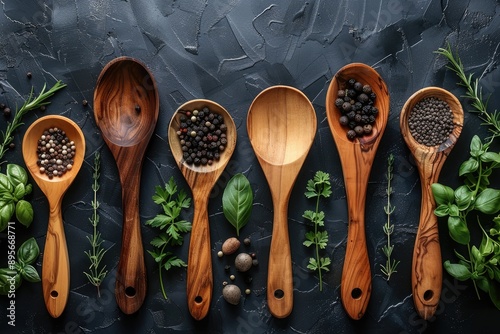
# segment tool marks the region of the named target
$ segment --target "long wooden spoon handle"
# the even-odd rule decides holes
[[[125,314],[131,314],[137,311],[141,306],[145,298],[147,286],[147,278],[145,266],[140,226],[139,203],[139,177],[131,177],[126,185],[122,184],[123,224],[121,252],[117,271],[117,275],[115,289],[115,295],[118,306]]]
[[[67,247],[63,224],[61,209],[61,199],[58,202],[50,204],[50,210],[48,227],[44,249],[42,268],[42,285],[44,298],[47,309],[50,315],[55,318],[59,317],[65,309],[69,293],[70,272],[69,267],[69,260]]]
[[[437,217],[434,214],[435,202],[432,193],[429,181],[425,177],[421,177],[422,194],[420,220],[415,243],[413,255],[412,286],[414,303],[418,313],[424,319],[430,319],[434,314],[439,303],[442,285],[442,264],[437,221]]]
[[[267,298],[269,309],[272,315],[277,318],[285,318],[291,313],[293,306],[293,282],[291,256],[289,240],[288,223],[288,207],[287,202],[283,203],[274,203],[274,208],[273,227],[269,258],[267,290]]]
[[[208,214],[208,195],[199,195],[193,191],[194,211],[188,257],[187,280],[187,295],[188,307],[191,314],[196,320],[201,320],[207,315],[211,302],[213,286],[212,265],[210,242],[210,232]]]

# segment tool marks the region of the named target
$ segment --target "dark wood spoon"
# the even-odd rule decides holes
[[[103,68],[98,79],[94,94],[94,110],[96,122],[102,132],[104,139],[116,161],[122,188],[123,224],[121,253],[117,271],[115,293],[118,306],[124,313],[129,314],[136,312],[143,303],[146,292],[146,273],[140,227],[139,204],[140,180],[144,155],[157,121],[159,110],[159,99],[156,83],[150,71],[138,60],[127,57],[120,57],[111,61]]]

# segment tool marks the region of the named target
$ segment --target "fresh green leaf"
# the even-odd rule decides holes
[[[15,186],[14,192],[13,194],[16,199],[17,200],[18,200],[22,199],[25,195],[25,185],[21,183],[20,183]]]
[[[497,309],[500,309],[500,289],[499,282],[495,281],[493,281],[490,283],[489,290],[489,295],[491,300]]]
[[[14,164],[8,164],[6,168],[6,172],[7,176],[8,177],[11,184],[15,187],[21,184],[24,186],[27,184],[28,180],[28,176],[26,170],[22,167],[18,165]]]
[[[8,193],[12,193],[14,187],[11,183],[7,175],[0,173],[0,194],[4,193],[4,192]]]
[[[22,245],[18,248],[17,253],[17,258],[23,265],[27,265],[31,264],[38,258],[40,250],[36,241],[32,236],[31,238],[22,243]]]
[[[466,245],[470,242],[470,233],[468,228],[464,220],[459,217],[453,216],[448,216],[448,225],[449,233],[452,239],[459,243],[459,244]]]
[[[23,225],[27,227],[29,227],[31,224],[33,220],[34,216],[34,212],[31,203],[25,200],[20,200],[16,205],[15,209],[16,213],[16,217],[19,222]]]
[[[15,210],[15,204],[10,202],[0,202],[1,205],[2,203],[2,206],[0,206],[0,232],[4,230],[7,226],[13,215]]]
[[[470,278],[472,274],[466,266],[460,264],[456,264],[452,263],[448,260],[444,262],[444,267],[447,272],[452,276],[458,280],[460,281],[464,281]]]
[[[472,158],[470,158],[462,163],[459,168],[459,176],[462,176],[466,174],[472,173],[478,170],[479,164],[479,162],[475,159],[471,157]]]
[[[491,162],[499,163],[500,165],[500,154],[495,152],[486,152],[481,155],[481,161],[486,163]]]
[[[460,185],[454,192],[455,202],[458,207],[458,209],[462,211],[469,207],[470,204],[472,200],[473,194],[473,192],[465,185]]]
[[[29,265],[24,266],[24,267],[21,273],[22,278],[29,282],[33,283],[41,281],[39,274],[33,266],[28,264]]]
[[[453,189],[447,186],[437,183],[435,183],[431,185],[431,189],[435,200],[438,205],[444,204],[447,205],[455,200],[454,199],[454,193]]]
[[[224,190],[222,198],[222,206],[224,215],[229,222],[236,228],[236,234],[239,236],[240,229],[245,226],[249,220],[253,204],[253,194],[251,186],[247,178],[241,173],[237,173],[229,181]]]
[[[475,201],[475,208],[481,212],[487,214],[493,214],[497,213],[500,209],[500,190],[489,188],[487,188],[479,193]]]
[[[473,157],[479,157],[484,152],[482,143],[480,138],[476,135],[474,135],[471,141],[470,146],[470,155]]]
[[[434,214],[438,217],[444,217],[449,215],[449,205],[445,204],[439,204],[434,211]]]

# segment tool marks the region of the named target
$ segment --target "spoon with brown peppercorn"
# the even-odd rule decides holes
[[[366,244],[365,227],[365,212],[366,194],[369,176],[379,143],[385,130],[389,113],[389,94],[386,84],[377,72],[369,66],[361,63],[353,63],[345,66],[336,73],[331,82],[326,97],[326,111],[329,125],[340,157],[347,196],[348,214],[348,232],[346,250],[341,282],[341,300],[346,311],[352,319],[360,319],[364,314],[370,298],[371,290],[371,273]],[[340,95],[344,97],[344,104],[336,103]],[[350,120],[345,122],[345,116]]]
[[[45,304],[50,315],[55,318],[59,317],[63,312],[67,302],[69,292],[70,276],[69,259],[61,210],[63,196],[77,175],[83,162],[85,151],[85,137],[77,124],[66,117],[55,115],[49,115],[36,120],[27,130],[23,139],[22,150],[25,163],[31,175],[48,200],[49,208],[49,214],[47,234],[43,253],[42,272],[42,285]],[[69,157],[65,148],[70,142],[72,147]],[[49,163],[44,167],[45,162]]]
[[[440,300],[442,284],[442,267],[441,254],[438,231],[437,218],[434,214],[435,203],[431,188],[432,184],[438,181],[439,175],[447,157],[457,141],[463,127],[464,115],[461,105],[457,98],[446,90],[436,87],[427,87],[416,92],[408,99],[402,109],[400,117],[400,127],[403,137],[415,160],[419,174],[422,192],[420,218],[413,254],[412,269],[412,289],[414,304],[420,316],[425,319],[429,319],[434,315]]]
[[[173,156],[181,172],[192,191],[194,211],[189,247],[187,267],[187,291],[188,307],[191,314],[196,320],[201,320],[207,315],[212,297],[213,284],[208,203],[212,189],[229,161],[235,149],[237,136],[236,127],[232,118],[225,108],[215,102],[204,99],[196,99],[187,102],[179,107],[172,117],[168,130],[169,145]]]

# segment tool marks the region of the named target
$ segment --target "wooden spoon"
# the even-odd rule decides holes
[[[229,113],[220,105],[212,101],[203,99],[196,99],[187,102],[180,106],[174,114],[169,124],[168,133],[169,146],[180,170],[192,191],[194,210],[188,257],[187,280],[187,291],[188,307],[191,314],[196,320],[201,320],[207,315],[212,297],[213,283],[208,205],[210,194],[213,187],[229,161],[235,148],[237,136],[235,123]],[[180,123],[181,110],[188,111],[201,110],[205,107],[222,116],[227,127],[226,133],[228,142],[218,161],[211,165],[197,166],[187,164],[184,160],[180,142],[177,135]]]
[[[461,105],[457,98],[446,90],[436,87],[428,87],[418,91],[409,98],[403,107],[400,117],[400,127],[402,135],[414,158],[418,168],[422,192],[420,218],[413,254],[412,271],[412,288],[414,304],[420,316],[427,320],[433,316],[439,303],[442,285],[442,267],[441,254],[438,231],[437,218],[434,214],[435,203],[431,188],[432,184],[438,181],[441,168],[460,135],[463,126],[464,114]],[[426,97],[436,97],[447,102],[453,114],[454,129],[447,140],[439,145],[430,147],[418,143],[411,134],[408,125],[408,119],[411,111],[418,102]]]
[[[371,271],[366,244],[365,227],[365,207],[367,186],[370,173],[377,149],[387,124],[389,112],[389,94],[386,84],[377,72],[371,67],[361,63],[352,63],[341,68],[331,81],[326,98],[326,109],[328,121],[341,161],[347,197],[349,222],[348,227],[348,236],[341,282],[341,300],[346,311],[352,319],[360,319],[364,314],[370,298],[371,290]],[[362,83],[370,85],[376,96],[375,105],[379,111],[371,134],[351,141],[347,137],[347,128],[341,125],[339,121],[341,113],[335,105],[338,90],[345,88],[347,82],[351,77]]]
[[[23,139],[22,150],[25,163],[34,180],[47,198],[49,206],[49,212],[48,227],[43,254],[42,271],[42,285],[45,304],[50,315],[55,318],[59,317],[65,309],[69,293],[70,276],[69,259],[63,224],[61,208],[63,196],[77,175],[83,162],[85,151],[85,139],[83,133],[76,123],[66,117],[55,115],[43,117],[35,121],[27,130]],[[66,132],[68,138],[75,143],[76,148],[73,167],[61,177],[55,177],[51,179],[45,174],[40,173],[37,163],[38,158],[37,149],[39,140],[43,132],[54,126]]]
[[[269,308],[272,315],[278,318],[285,318],[291,313],[293,306],[293,287],[292,268],[288,228],[288,204],[293,186],[315,137],[317,125],[317,121],[315,111],[309,99],[300,91],[294,88],[286,86],[274,86],[264,90],[255,98],[250,107],[247,118],[247,127],[249,139],[268,182],[273,202],[274,217],[269,259],[267,290],[267,299]]]
[[[126,57],[120,57],[111,61],[103,68],[98,79],[94,94],[94,110],[96,122],[102,132],[105,141],[116,161],[119,173],[122,189],[123,221],[122,242],[120,259],[118,265],[115,292],[117,304],[124,313],[129,314],[136,312],[143,303],[146,293],[146,273],[141,235],[139,209],[140,178],[145,152],[157,121],[159,110],[159,99],[156,83],[151,73],[142,63],[135,59]]]

